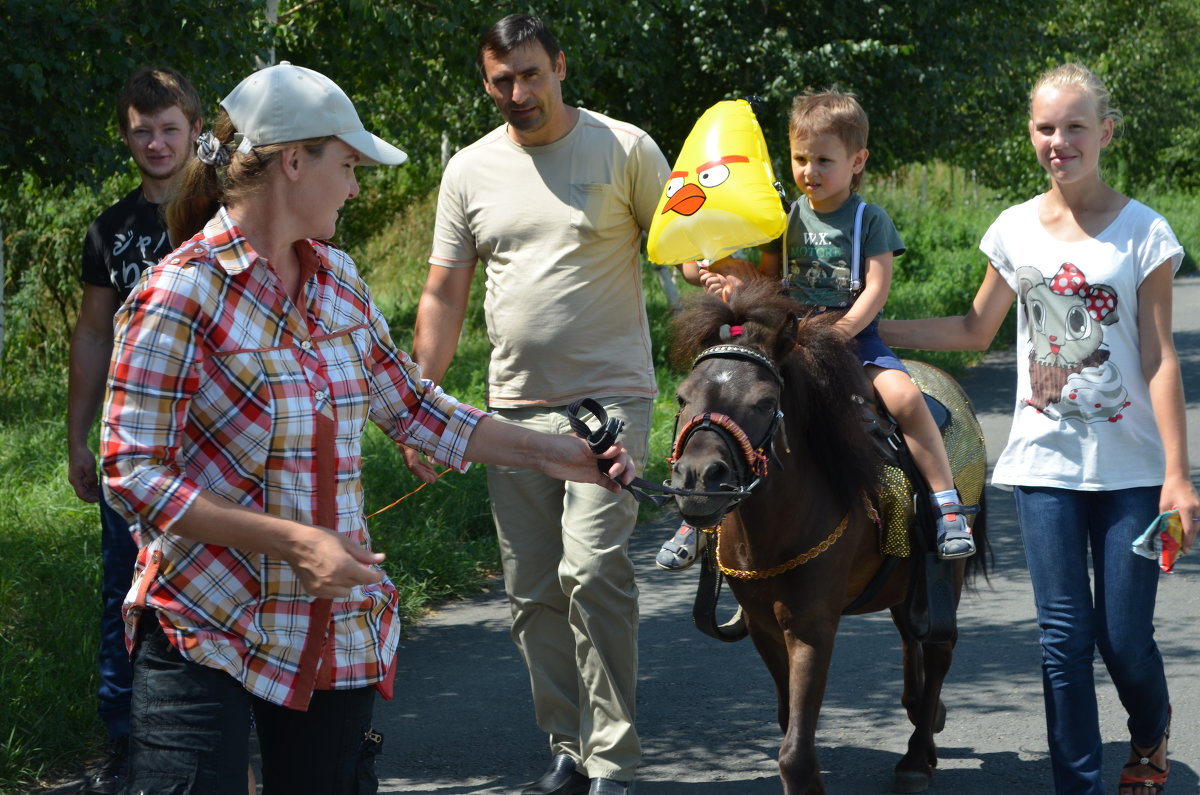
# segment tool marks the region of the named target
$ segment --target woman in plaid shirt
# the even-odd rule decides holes
[[[179,197],[167,208],[172,239],[187,241],[145,275],[118,315],[102,439],[106,490],[129,521],[140,548],[137,575],[125,602],[128,642],[135,658],[129,792],[244,793],[248,755],[246,730],[252,709],[262,749],[264,793],[373,793],[373,758],[379,739],[370,729],[375,691],[390,698],[397,637],[396,590],[379,566],[385,556],[370,549],[361,489],[361,435],[369,419],[396,440],[459,470],[472,461],[532,466],[557,477],[618,487],[633,476],[629,457],[617,447],[602,456],[616,461],[606,478],[582,439],[529,432],[499,422],[441,392],[392,342],[388,328],[349,256],[329,244],[341,205],[358,194],[355,166],[402,163],[407,155],[364,129],[348,97],[324,75],[285,62],[249,76],[224,99],[214,132],[202,135]]]

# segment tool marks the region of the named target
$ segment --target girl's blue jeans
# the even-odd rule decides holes
[[[1056,488],[1016,487],[1015,498],[1035,599],[1043,659],[1043,684],[1049,745],[1056,793],[1101,795],[1108,789],[1101,783],[1102,747],[1093,672],[1094,651],[1098,649],[1126,712],[1131,739],[1141,748],[1154,748],[1167,728],[1169,699],[1162,658],[1154,639],[1153,618],[1159,572],[1157,563],[1132,553],[1131,544],[1158,514],[1159,487],[1087,492]],[[1093,578],[1089,579],[1088,558],[1090,549]]]

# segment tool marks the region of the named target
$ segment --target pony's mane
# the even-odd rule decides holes
[[[878,456],[867,436],[861,406],[853,397],[870,389],[856,345],[832,324],[837,316],[823,315],[798,322],[795,346],[780,364],[785,383],[785,413],[791,411],[803,428],[812,458],[830,470],[830,488],[840,502],[852,508],[859,507],[862,495],[874,496],[881,487],[881,473]]]
[[[780,294],[775,281],[764,280],[744,285],[734,292],[729,304],[709,294],[697,295],[673,323],[671,361],[685,371],[700,351],[726,341],[762,352],[778,365],[785,383],[782,408],[786,416],[789,443],[808,445],[811,460],[819,462],[829,477],[829,485],[839,502],[857,508],[861,493],[874,494],[880,486],[878,462],[865,431],[858,403],[851,398],[868,387],[854,342],[833,327],[837,315],[807,316],[811,309]],[[722,334],[722,326],[741,327],[739,335]]]

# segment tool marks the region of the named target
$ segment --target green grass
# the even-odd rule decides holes
[[[959,171],[937,164],[929,167],[912,167],[886,179],[868,180],[863,192],[866,199],[883,207],[893,219],[906,247],[906,253],[895,259],[892,285],[884,316],[903,319],[959,314],[967,311],[988,267],[986,258],[978,249],[979,240],[1000,211],[1010,204],[974,185]],[[901,356],[926,361],[957,375],[982,358],[982,352],[900,350]],[[1009,319],[997,335],[993,347],[1011,346],[1015,331],[1015,316],[1011,311]]]
[[[65,476],[65,435],[61,413],[52,410],[65,405],[62,388],[43,379],[34,394],[0,401],[4,421],[0,423],[0,555],[0,728],[0,792],[29,791],[21,785],[94,752],[104,731],[96,714],[95,675],[100,606],[100,563],[98,510],[77,500]]]
[[[1168,221],[1183,247],[1185,252],[1185,257],[1180,270],[1180,275],[1195,275],[1197,268],[1196,258],[1200,251],[1200,213],[1196,196],[1182,193],[1163,193],[1150,195],[1141,199],[1145,204],[1162,214]]]
[[[79,769],[80,761],[99,752],[104,729],[95,713],[100,574],[98,509],[77,500],[65,477],[65,362],[47,364],[39,358],[39,366],[7,371],[0,387],[0,632],[0,793],[31,792],[39,780]],[[891,213],[909,249],[897,262],[896,278],[887,311],[892,318],[965,312],[987,266],[976,244],[1005,203],[970,184],[962,175],[937,165],[926,172],[923,190],[920,170],[869,182],[864,193]],[[483,467],[473,467],[465,474],[452,473],[369,521],[379,549],[388,554],[387,569],[401,591],[401,615],[406,622],[416,621],[432,602],[476,594],[500,566],[488,504]],[[424,283],[435,199],[427,195],[384,224],[357,217],[355,230],[377,229],[351,248],[391,325],[397,346],[409,349],[417,301]],[[646,268],[644,279],[660,386],[645,478],[660,482],[668,474],[665,460],[673,436],[674,388],[682,374],[668,368],[665,348],[670,311],[653,269]],[[477,406],[484,401],[488,346],[482,315],[482,275],[478,273],[464,334],[445,384],[447,391]],[[364,485],[369,513],[418,488],[393,443],[371,426],[364,440]],[[1200,248],[1200,203],[1193,195],[1167,194],[1145,200],[1168,217],[1187,250]],[[959,373],[980,355],[953,353],[927,355],[904,351]],[[996,344],[1009,344],[1013,332],[1002,328]]]

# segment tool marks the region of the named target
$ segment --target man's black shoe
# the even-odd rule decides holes
[[[129,740],[127,736],[122,736],[111,742],[106,758],[99,767],[92,772],[85,781],[81,791],[82,795],[117,795],[121,790],[127,773],[129,746]]]
[[[633,782],[624,782],[606,778],[595,778],[590,781],[590,787],[588,791],[588,795],[628,795],[633,792]]]
[[[554,757],[548,770],[537,780],[522,790],[522,795],[586,795],[589,790],[589,779],[576,770],[576,763],[570,755],[563,753]]]

